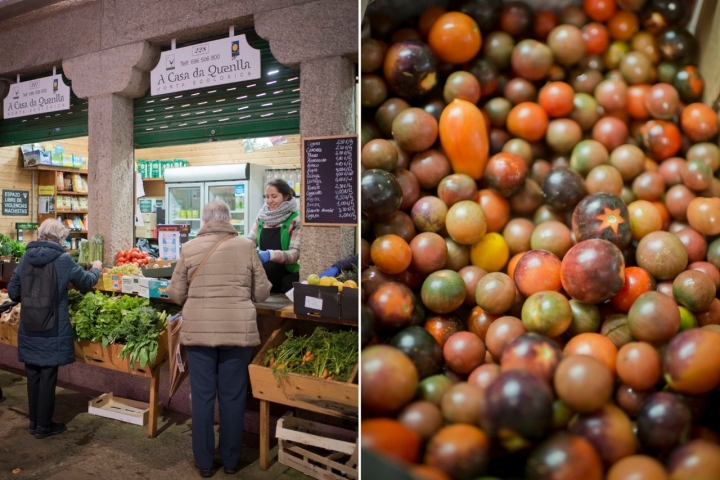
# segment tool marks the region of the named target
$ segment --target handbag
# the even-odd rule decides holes
[[[169,385],[169,397],[171,398],[177,390],[187,374],[187,355],[184,347],[180,342],[180,334],[183,318],[181,312],[174,316],[168,319],[168,352],[170,352],[170,371],[171,375]],[[188,282],[188,289],[203,266],[210,257],[220,245],[236,235],[229,235],[216,243],[212,250],[205,256],[191,277]]]

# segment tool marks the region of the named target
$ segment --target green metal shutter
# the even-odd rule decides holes
[[[71,82],[63,76],[63,80],[66,84],[71,86],[70,95],[70,109],[10,119],[4,119],[0,121],[0,147],[59,140],[70,138],[83,137],[88,135],[88,100],[77,97],[72,90]],[[33,77],[22,78],[22,81],[49,76],[44,74]]]
[[[254,80],[156,96],[147,95],[134,101],[134,142],[136,148],[143,148],[198,143],[210,141],[250,138],[299,133],[300,89],[300,72],[280,64],[272,55],[269,44],[251,29],[235,33],[246,34],[249,45],[261,51],[262,78]]]

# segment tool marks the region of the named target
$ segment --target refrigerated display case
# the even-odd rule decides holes
[[[265,166],[245,163],[237,164],[175,168],[165,169],[164,176],[166,186],[167,224],[191,224],[190,238],[194,238],[202,226],[201,216],[203,207],[209,202],[217,199],[225,201],[229,205],[231,213],[231,221],[240,235],[247,236],[248,231],[264,201],[264,186],[263,182]]]

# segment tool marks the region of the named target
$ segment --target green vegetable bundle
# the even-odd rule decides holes
[[[25,253],[26,248],[25,244],[21,241],[15,240],[7,236],[0,234],[0,256],[11,256],[18,261]]]
[[[158,340],[166,325],[166,312],[153,308],[148,299],[128,295],[108,296],[100,292],[90,292],[78,299],[79,294],[73,293],[69,299],[72,325],[77,340],[89,340],[95,342],[102,342],[103,348],[110,344],[124,344],[118,358],[130,357],[132,367],[137,360],[142,367],[154,363],[157,356]]]
[[[310,336],[294,336],[292,331],[287,332],[287,338],[278,348],[270,349],[263,363],[272,369],[275,377],[279,380],[291,372],[344,382],[348,380],[358,360],[358,335],[356,331],[346,331],[330,332],[322,327],[317,327]]]

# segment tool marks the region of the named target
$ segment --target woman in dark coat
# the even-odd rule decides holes
[[[30,425],[29,432],[37,438],[43,438],[63,432],[66,428],[64,424],[52,422],[58,367],[75,362],[73,331],[69,320],[67,284],[71,283],[80,291],[89,291],[97,282],[100,272],[101,262],[93,262],[93,268],[86,272],[65,251],[63,243],[68,231],[61,223],[54,219],[46,219],[38,229],[38,240],[29,244],[8,285],[8,293],[12,301],[21,302],[21,311],[24,307],[21,292],[21,284],[24,272],[29,269],[28,264],[40,269],[53,261],[57,279],[57,311],[55,324],[47,331],[27,331],[23,326],[21,317],[18,333],[18,361],[25,363],[27,377]]]

